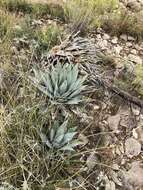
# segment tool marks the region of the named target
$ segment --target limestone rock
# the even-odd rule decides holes
[[[137,140],[133,138],[130,138],[126,140],[125,145],[125,152],[127,157],[131,158],[135,156],[138,156],[140,154],[141,150],[141,145]]]
[[[108,118],[108,123],[111,130],[116,131],[118,130],[118,128],[120,120],[120,116],[118,113],[117,115],[111,116]]]
[[[141,9],[141,4],[135,0],[129,0],[127,4],[127,7],[131,8],[133,11],[140,11]]]
[[[119,38],[115,37],[110,41],[114,44],[117,44],[118,43],[118,39]]]
[[[129,59],[129,60],[135,63],[136,64],[142,64],[142,60],[139,56],[131,54],[130,53],[128,57]]]
[[[135,41],[135,38],[131,36],[128,36],[128,41]]]
[[[127,41],[127,35],[126,34],[122,34],[121,36],[120,34],[120,39],[126,41]]]
[[[109,35],[105,33],[103,36],[104,41],[105,40],[109,40],[110,38],[110,36]]]

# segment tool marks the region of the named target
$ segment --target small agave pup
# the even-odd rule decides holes
[[[46,145],[48,146],[48,148],[57,150],[72,151],[73,151],[76,146],[81,144],[81,142],[77,140],[73,140],[74,136],[77,134],[76,129],[76,127],[67,129],[69,128],[66,126],[68,125],[68,121],[65,121],[61,126],[56,120],[53,125],[49,130],[47,134],[47,135],[43,133],[40,134],[42,142]]]
[[[66,64],[63,65],[59,63],[54,67],[53,65],[52,69],[46,72],[44,72],[40,70],[34,70],[35,77],[30,77],[30,78],[36,87],[42,92],[48,96],[53,104],[77,104],[82,101],[80,96],[81,92],[85,89],[85,85],[83,85],[84,82],[86,78],[86,76],[82,78],[77,77],[79,73],[78,69],[78,65]]]

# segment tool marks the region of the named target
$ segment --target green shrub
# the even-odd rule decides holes
[[[107,12],[111,12],[115,9],[117,5],[117,1],[115,0],[108,0],[110,1],[104,0],[91,0],[87,1],[81,0],[69,0],[65,5],[65,16],[68,23],[70,20],[71,25],[71,29],[74,31],[81,31],[82,34],[86,33],[89,29],[94,27],[95,28],[100,27],[101,23],[100,22],[100,17],[107,13]]]
[[[12,37],[13,26],[16,21],[16,19],[14,15],[10,14],[7,12],[0,11],[0,38],[1,40],[8,39],[9,37],[9,40],[11,36]]]
[[[35,31],[33,29],[31,25],[31,18],[28,16],[24,16],[26,17],[22,18],[18,24],[19,25],[15,25],[13,32],[13,37],[17,38],[21,38],[26,37],[28,39],[33,39],[35,34]]]
[[[36,17],[39,16],[37,17],[42,17],[48,15],[50,11],[50,8],[48,4],[34,4],[33,7],[32,11],[32,15]]]
[[[59,43],[62,36],[62,31],[60,27],[56,25],[51,25],[49,26],[43,27],[36,31],[35,36],[35,38],[37,42],[37,50],[40,51],[50,50],[53,46],[58,45],[58,43]]]
[[[138,64],[137,66],[136,64],[135,73],[135,78],[133,82],[133,85],[135,85],[135,88],[139,94],[143,96],[143,65],[142,64]]]
[[[64,20],[64,10],[62,6],[58,4],[50,3],[33,3],[33,4],[28,2],[27,0],[1,0],[0,5],[0,7],[7,10],[11,12],[21,12],[25,14],[31,14],[31,16],[36,17],[41,17],[49,15],[52,17],[62,19],[60,20]]]
[[[51,16],[52,17],[57,18],[63,21],[65,21],[65,15],[63,6],[59,4],[49,4],[50,9],[49,7],[49,13]]]
[[[40,4],[33,4],[32,7],[33,8],[32,11],[32,15],[35,17],[51,16],[53,18],[57,18],[62,20],[63,22],[65,18],[64,17],[64,10],[62,6],[58,4],[51,4],[53,3],[49,4],[51,3],[44,4],[40,3],[42,4],[38,3]]]
[[[143,14],[142,12],[138,13],[132,13],[124,11],[124,10],[119,9],[113,13],[109,14],[107,14],[105,18],[102,19],[102,26],[104,30],[112,34],[113,35],[118,35],[118,36],[122,34],[127,34],[133,36],[137,39],[139,40],[143,38],[143,27],[142,22]]]
[[[1,0],[0,5],[1,7],[6,9],[11,12],[17,12],[30,13],[32,11],[32,7],[29,3],[28,4],[26,0]]]

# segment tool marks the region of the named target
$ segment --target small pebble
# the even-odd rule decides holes
[[[117,44],[118,43],[118,39],[119,38],[115,37],[110,41],[114,44]]]
[[[135,55],[137,54],[137,50],[135,49],[133,49],[129,52]]]
[[[128,36],[128,41],[135,41],[135,38],[131,36]]]
[[[127,35],[123,34],[120,36],[121,41],[122,40],[127,41]]]

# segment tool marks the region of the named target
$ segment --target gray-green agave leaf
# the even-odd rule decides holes
[[[81,144],[81,142],[77,140],[74,140],[75,135],[77,134],[76,129],[76,127],[67,129],[69,128],[66,126],[68,125],[68,121],[66,121],[61,125],[57,124],[59,123],[55,121],[53,126],[49,129],[48,134],[41,133],[40,135],[41,137],[42,142],[51,149],[55,149],[73,151],[76,146]]]
[[[86,77],[79,78],[78,75],[79,71],[78,70],[78,65],[67,64],[63,65],[59,63],[55,67],[53,66],[50,71],[45,72],[38,70],[33,69],[35,77],[30,77],[30,78],[34,85],[43,93],[50,98],[51,102],[55,104],[77,104],[82,101],[81,97],[81,93],[85,88],[84,82],[85,82]]]

